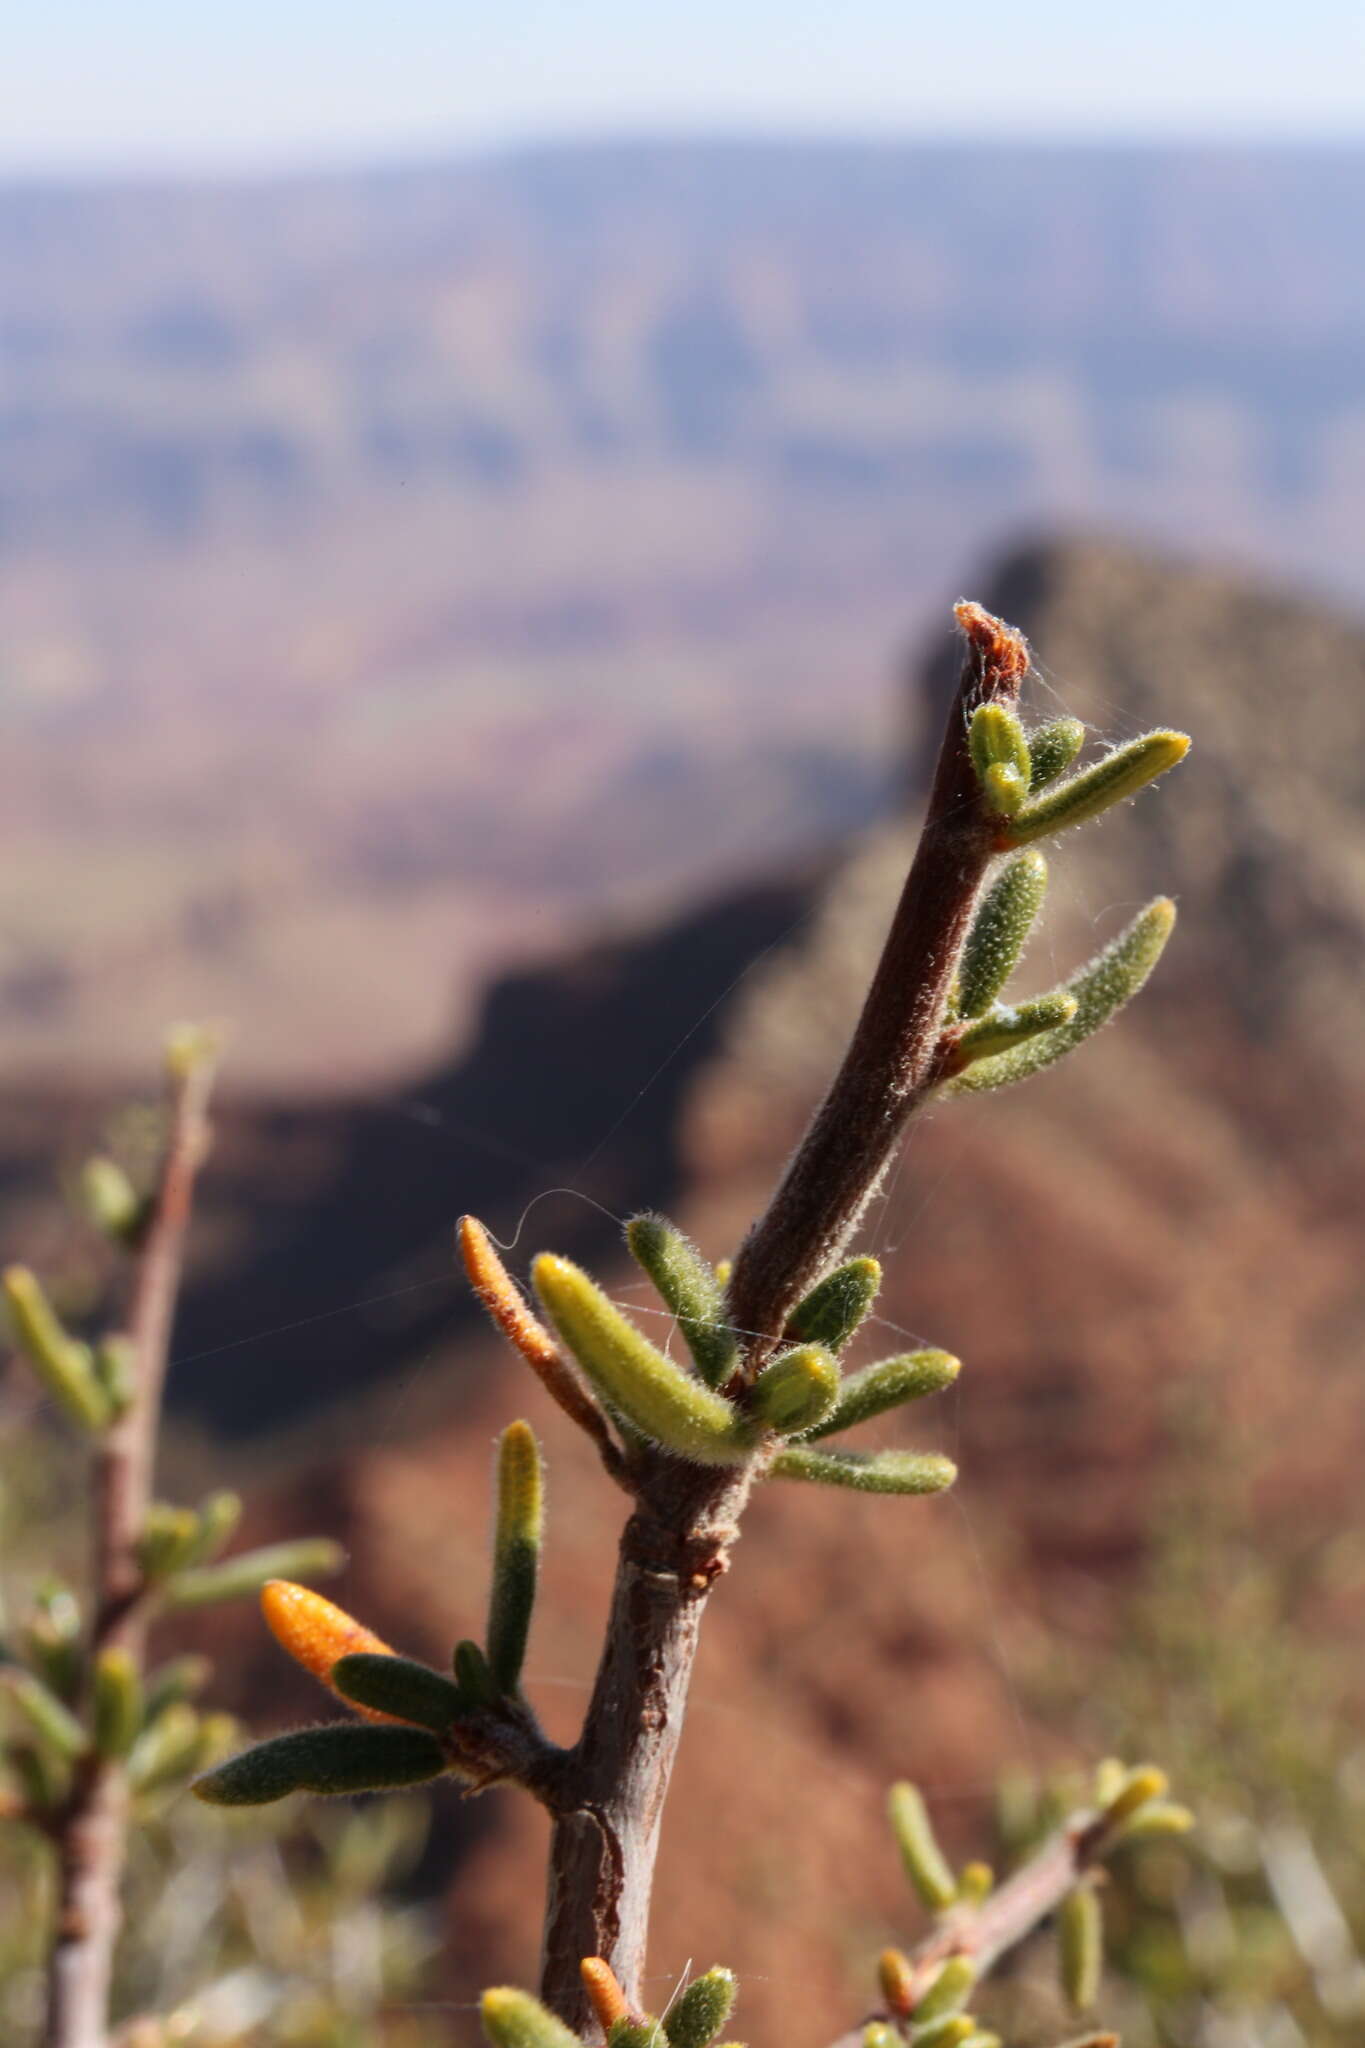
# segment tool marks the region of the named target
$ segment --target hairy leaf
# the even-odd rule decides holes
[[[767,1426],[785,1435],[798,1434],[814,1427],[827,1416],[839,1397],[840,1377],[837,1363],[828,1351],[816,1344],[803,1345],[774,1357],[752,1384],[753,1411]]]
[[[430,1781],[447,1767],[440,1745],[430,1733],[410,1727],[338,1723],[293,1731],[250,1748],[195,1781],[192,1790],[206,1803],[224,1806],[266,1805],[297,1791],[330,1796],[393,1788]]]
[[[957,1000],[957,1014],[969,1018],[984,1015],[1016,967],[1045,900],[1048,874],[1046,859],[1035,850],[1026,850],[1009,860],[983,895],[964,946],[960,967]]]
[[[851,1450],[821,1452],[796,1444],[780,1452],[770,1468],[771,1476],[809,1481],[875,1494],[925,1495],[944,1491],[956,1478],[956,1466],[947,1458],[938,1454],[891,1450],[865,1453]]]
[[[494,2048],[583,2048],[578,2038],[538,2000],[529,1994],[511,1987],[497,1987],[484,1992],[481,2002],[481,2016],[485,2032]]]
[[[1065,1026],[1075,1017],[1078,1006],[1076,998],[1068,990],[1058,990],[1011,1006],[995,1006],[964,1029],[953,1047],[952,1062],[954,1069],[960,1071],[981,1060],[1026,1044],[1041,1034]]]
[[[1086,729],[1082,721],[1073,717],[1061,717],[1037,728],[1028,735],[1031,758],[1030,788],[1036,791],[1049,785],[1072,764],[1085,744]]]
[[[806,1434],[812,1442],[842,1431],[901,1404],[935,1394],[954,1382],[960,1370],[960,1361],[939,1349],[927,1349],[883,1359],[844,1379],[837,1402],[830,1414]]]
[[[733,1972],[724,1967],[714,1967],[693,1980],[665,2012],[663,2026],[671,2048],[707,2048],[729,2017],[737,1994],[737,1982]]]
[[[660,1296],[677,1319],[680,1331],[703,1379],[712,1387],[720,1386],[735,1367],[738,1343],[724,1316],[723,1288],[717,1274],[689,1239],[666,1218],[656,1214],[643,1214],[631,1219],[626,1228],[626,1240],[633,1255],[652,1280]]]
[[[943,1094],[974,1092],[1011,1085],[1047,1068],[1082,1044],[1139,991],[1158,961],[1175,923],[1175,906],[1168,898],[1159,898],[1145,908],[1126,929],[1065,984],[1061,992],[1075,998],[1076,1009],[1069,1021],[1005,1052],[981,1059],[943,1084]]]
[[[744,1460],[752,1446],[752,1430],[730,1402],[658,1352],[584,1272],[565,1258],[543,1253],[532,1267],[535,1286],[550,1319],[600,1395],[643,1435],[668,1451],[700,1463],[735,1463]]]
[[[345,1655],[332,1667],[331,1678],[335,1691],[349,1702],[396,1720],[443,1733],[469,1704],[458,1687],[445,1676],[416,1661],[396,1655],[356,1652]]]
[[[788,1337],[819,1345],[836,1354],[850,1340],[870,1311],[881,1284],[881,1266],[876,1259],[865,1255],[845,1262],[828,1274],[798,1303],[787,1324]]]
[[[519,1684],[536,1594],[543,1521],[543,1487],[541,1459],[536,1440],[528,1424],[520,1420],[509,1425],[500,1439],[497,1466],[497,1506],[487,1641],[488,1662],[499,1692],[514,1694]]]
[[[1191,741],[1186,734],[1164,728],[1141,736],[1028,801],[1012,816],[1009,829],[1012,842],[1017,846],[1087,821],[1129,797],[1185,758]]]

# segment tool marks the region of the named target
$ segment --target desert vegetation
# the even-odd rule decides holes
[[[334,1561],[326,1545],[227,1556],[236,1506],[220,1494],[187,1511],[155,1501],[152,1466],[181,1246],[204,1144],[212,1048],[194,1032],[173,1040],[158,1171],[144,1190],[111,1158],[91,1161],[79,1188],[87,1213],[128,1254],[133,1282],[113,1335],[91,1345],[67,1333],[32,1274],[13,1268],[6,1281],[16,1338],[43,1386],[94,1444],[94,1574],[81,1602],[54,1582],[39,1592],[15,1639],[5,1684],[26,1730],[10,1744],[10,1821],[51,1844],[58,1880],[48,1948],[47,2048],[104,2048],[131,1795],[194,1780],[210,1807],[267,1807],[288,1794],[379,1791],[455,1777],[469,1792],[511,1783],[544,1805],[551,1819],[551,1861],[540,1994],[500,1987],[484,1993],[484,2026],[497,2048],[552,2048],[601,2033],[619,2048],[665,2036],[673,2048],[702,2048],[727,2027],[736,1985],[724,1966],[690,1977],[657,2017],[648,2009],[644,1965],[654,1862],[703,1613],[728,1571],[741,1517],[756,1486],[782,1482],[914,1500],[952,1485],[954,1465],[940,1454],[831,1447],[830,1437],[950,1386],[958,1360],[927,1345],[843,1373],[839,1355],[870,1314],[881,1277],[877,1261],[855,1250],[857,1230],[911,1119],[930,1103],[1016,1084],[1069,1055],[1139,991],[1169,937],[1175,909],[1161,897],[1056,989],[1017,1002],[1003,997],[1043,904],[1048,869],[1039,845],[1129,799],[1184,757],[1186,736],[1161,728],[1087,759],[1080,721],[1020,715],[1029,657],[1022,637],[976,605],[957,608],[966,647],[921,836],[867,1001],[829,1092],[763,1213],[730,1259],[713,1266],[664,1216],[643,1212],[627,1226],[628,1249],[656,1290],[667,1344],[658,1347],[575,1262],[544,1252],[533,1264],[535,1307],[519,1291],[483,1226],[466,1217],[459,1231],[467,1272],[496,1327],[596,1449],[604,1473],[630,1500],[598,1679],[577,1741],[549,1742],[521,1683],[544,1523],[541,1454],[529,1423],[502,1432],[487,1625],[455,1646],[450,1677],[403,1653],[299,1580]],[[955,1869],[941,1852],[924,1798],[907,1779],[890,1792],[891,1831],[930,1928],[920,1941],[884,1949],[855,2031],[867,2048],[997,2043],[987,1979],[1042,1922],[1056,1919],[1063,1989],[1080,2012],[1099,1996],[1101,1866],[1126,1844],[1183,1833],[1190,1820],[1154,1763],[1105,1759],[1033,1850],[998,1883],[983,1861]],[[144,1633],[155,1612],[262,1588],[266,1618],[280,1643],[353,1712],[225,1755],[226,1730],[187,1704],[202,1672],[146,1667]],[[192,2038],[193,2014],[120,2018],[123,2040]],[[370,1842],[375,1868],[393,1845]]]

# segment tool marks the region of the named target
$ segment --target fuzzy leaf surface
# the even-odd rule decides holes
[[[443,1675],[414,1660],[395,1655],[355,1652],[341,1657],[331,1670],[331,1683],[338,1694],[351,1703],[437,1733],[444,1732],[469,1704],[457,1686]]]
[[[1069,1021],[1053,1031],[1045,1032],[1008,1051],[978,1061],[943,1084],[943,1094],[981,1091],[1010,1085],[1026,1079],[1064,1057],[1097,1031],[1141,989],[1160,957],[1175,923],[1175,906],[1168,898],[1159,898],[1145,908],[1122,933],[1065,983],[1062,992],[1075,998],[1076,1010]]]
[[[814,1441],[833,1435],[897,1406],[935,1394],[954,1382],[960,1371],[960,1360],[938,1349],[927,1349],[883,1359],[844,1379],[833,1411],[807,1434],[807,1440]]]
[[[718,1387],[732,1372],[737,1358],[737,1340],[724,1317],[724,1294],[718,1275],[690,1240],[663,1215],[645,1214],[633,1218],[626,1227],[627,1245],[675,1317],[699,1373],[709,1386]]]
[[[875,1494],[925,1495],[943,1492],[956,1478],[956,1466],[947,1458],[938,1454],[891,1450],[865,1453],[851,1450],[821,1452],[796,1444],[779,1453],[770,1469],[771,1476],[824,1484]]]
[[[1048,871],[1045,857],[1030,848],[1009,860],[983,895],[964,946],[960,967],[957,1006],[959,1015],[970,1019],[986,1013],[1017,965],[1046,897]]]
[[[435,1737],[417,1728],[340,1723],[292,1731],[242,1752],[195,1782],[194,1793],[206,1803],[224,1806],[268,1805],[296,1791],[333,1796],[400,1787],[433,1780],[446,1768],[446,1759]]]
[[[500,1692],[513,1694],[519,1685],[537,1588],[543,1521],[543,1471],[538,1445],[529,1425],[522,1420],[509,1425],[500,1439],[497,1466],[497,1505],[486,1651],[493,1678]]]
[[[1054,782],[1075,760],[1085,744],[1086,729],[1082,721],[1073,717],[1061,717],[1037,728],[1029,734],[1031,762],[1030,789],[1036,792]]]
[[[533,1283],[551,1321],[602,1398],[651,1441],[679,1456],[710,1465],[742,1462],[752,1448],[752,1431],[727,1399],[670,1361],[648,1341],[583,1271],[564,1258],[543,1253],[533,1266]]]
[[[881,1285],[881,1266],[874,1257],[864,1256],[847,1261],[828,1274],[798,1303],[788,1322],[787,1334],[798,1341],[817,1344],[836,1354],[851,1339],[871,1309]]]
[[[840,1383],[839,1367],[829,1351],[815,1344],[806,1344],[772,1358],[752,1386],[753,1411],[767,1426],[785,1435],[800,1434],[812,1428],[830,1413],[838,1398]]]
[[[1138,737],[1064,781],[1056,783],[1021,807],[1010,820],[1011,843],[1018,845],[1094,819],[1115,804],[1134,795],[1183,759],[1190,745],[1189,735],[1163,728]]]
[[[694,1979],[671,2005],[664,2017],[663,2026],[670,2048],[706,2048],[725,2024],[735,2003],[737,1984],[734,1972],[716,1966]]]

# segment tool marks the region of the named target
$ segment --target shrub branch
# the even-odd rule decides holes
[[[137,1552],[152,1498],[153,1469],[172,1326],[195,1179],[207,1145],[206,1109],[213,1065],[201,1046],[172,1059],[169,1070],[169,1127],[158,1183],[132,1274],[127,1316],[131,1353],[130,1398],[124,1411],[102,1432],[96,1453],[91,1664],[105,1651],[122,1648],[140,1668],[144,1647],[146,1578]],[[44,2048],[104,2048],[128,1825],[128,1785],[123,1761],[92,1750],[78,1763],[69,1797],[49,1823],[58,1861],[56,1938],[50,1953]]]
[[[1014,704],[1028,666],[1023,637],[974,604],[963,604],[956,614],[968,644],[918,847],[874,981],[842,1067],[776,1193],[739,1254],[729,1288],[728,1321],[743,1335],[739,1375],[750,1380],[775,1345],[795,1304],[838,1258],[881,1180],[904,1126],[937,1081],[942,1020],[982,880],[1000,842],[999,825],[982,801],[967,742],[967,718],[982,703]],[[705,1469],[645,1450],[636,1462],[637,1509],[624,1530],[604,1650],[584,1728],[556,1789],[541,1989],[546,2005],[582,2034],[594,2020],[579,1968],[585,1956],[605,1958],[631,2001],[640,2002],[651,1886],[662,1812],[681,1729],[705,1601],[727,1558],[754,1474],[753,1467]]]

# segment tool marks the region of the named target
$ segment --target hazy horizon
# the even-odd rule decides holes
[[[1192,16],[1174,0],[1156,0],[1141,16],[1098,19],[1077,0],[1047,0],[1024,15],[1001,0],[982,0],[966,37],[958,24],[879,0],[859,0],[836,16],[809,0],[700,0],[686,15],[640,14],[619,0],[591,0],[573,12],[543,0],[524,0],[502,13],[402,0],[381,19],[352,0],[328,8],[302,0],[282,10],[249,0],[229,15],[185,17],[163,0],[132,0],[112,15],[79,0],[57,0],[11,24],[7,68],[15,87],[0,112],[0,175],[7,179],[252,174],[626,137],[736,135],[906,142],[1016,140],[1295,144],[1365,140],[1365,17],[1343,0],[1309,0],[1290,15],[1264,1]]]
[[[164,161],[51,164],[0,162],[0,191],[110,191],[222,185],[247,189],[281,183],[392,177],[495,166],[552,156],[648,152],[827,152],[831,155],[1006,153],[1104,158],[1189,157],[1316,159],[1365,155],[1365,131],[1313,137],[1169,134],[1123,135],[950,132],[801,129],[701,125],[535,134],[467,144],[439,138],[381,149],[340,145],[332,152],[259,161]]]

